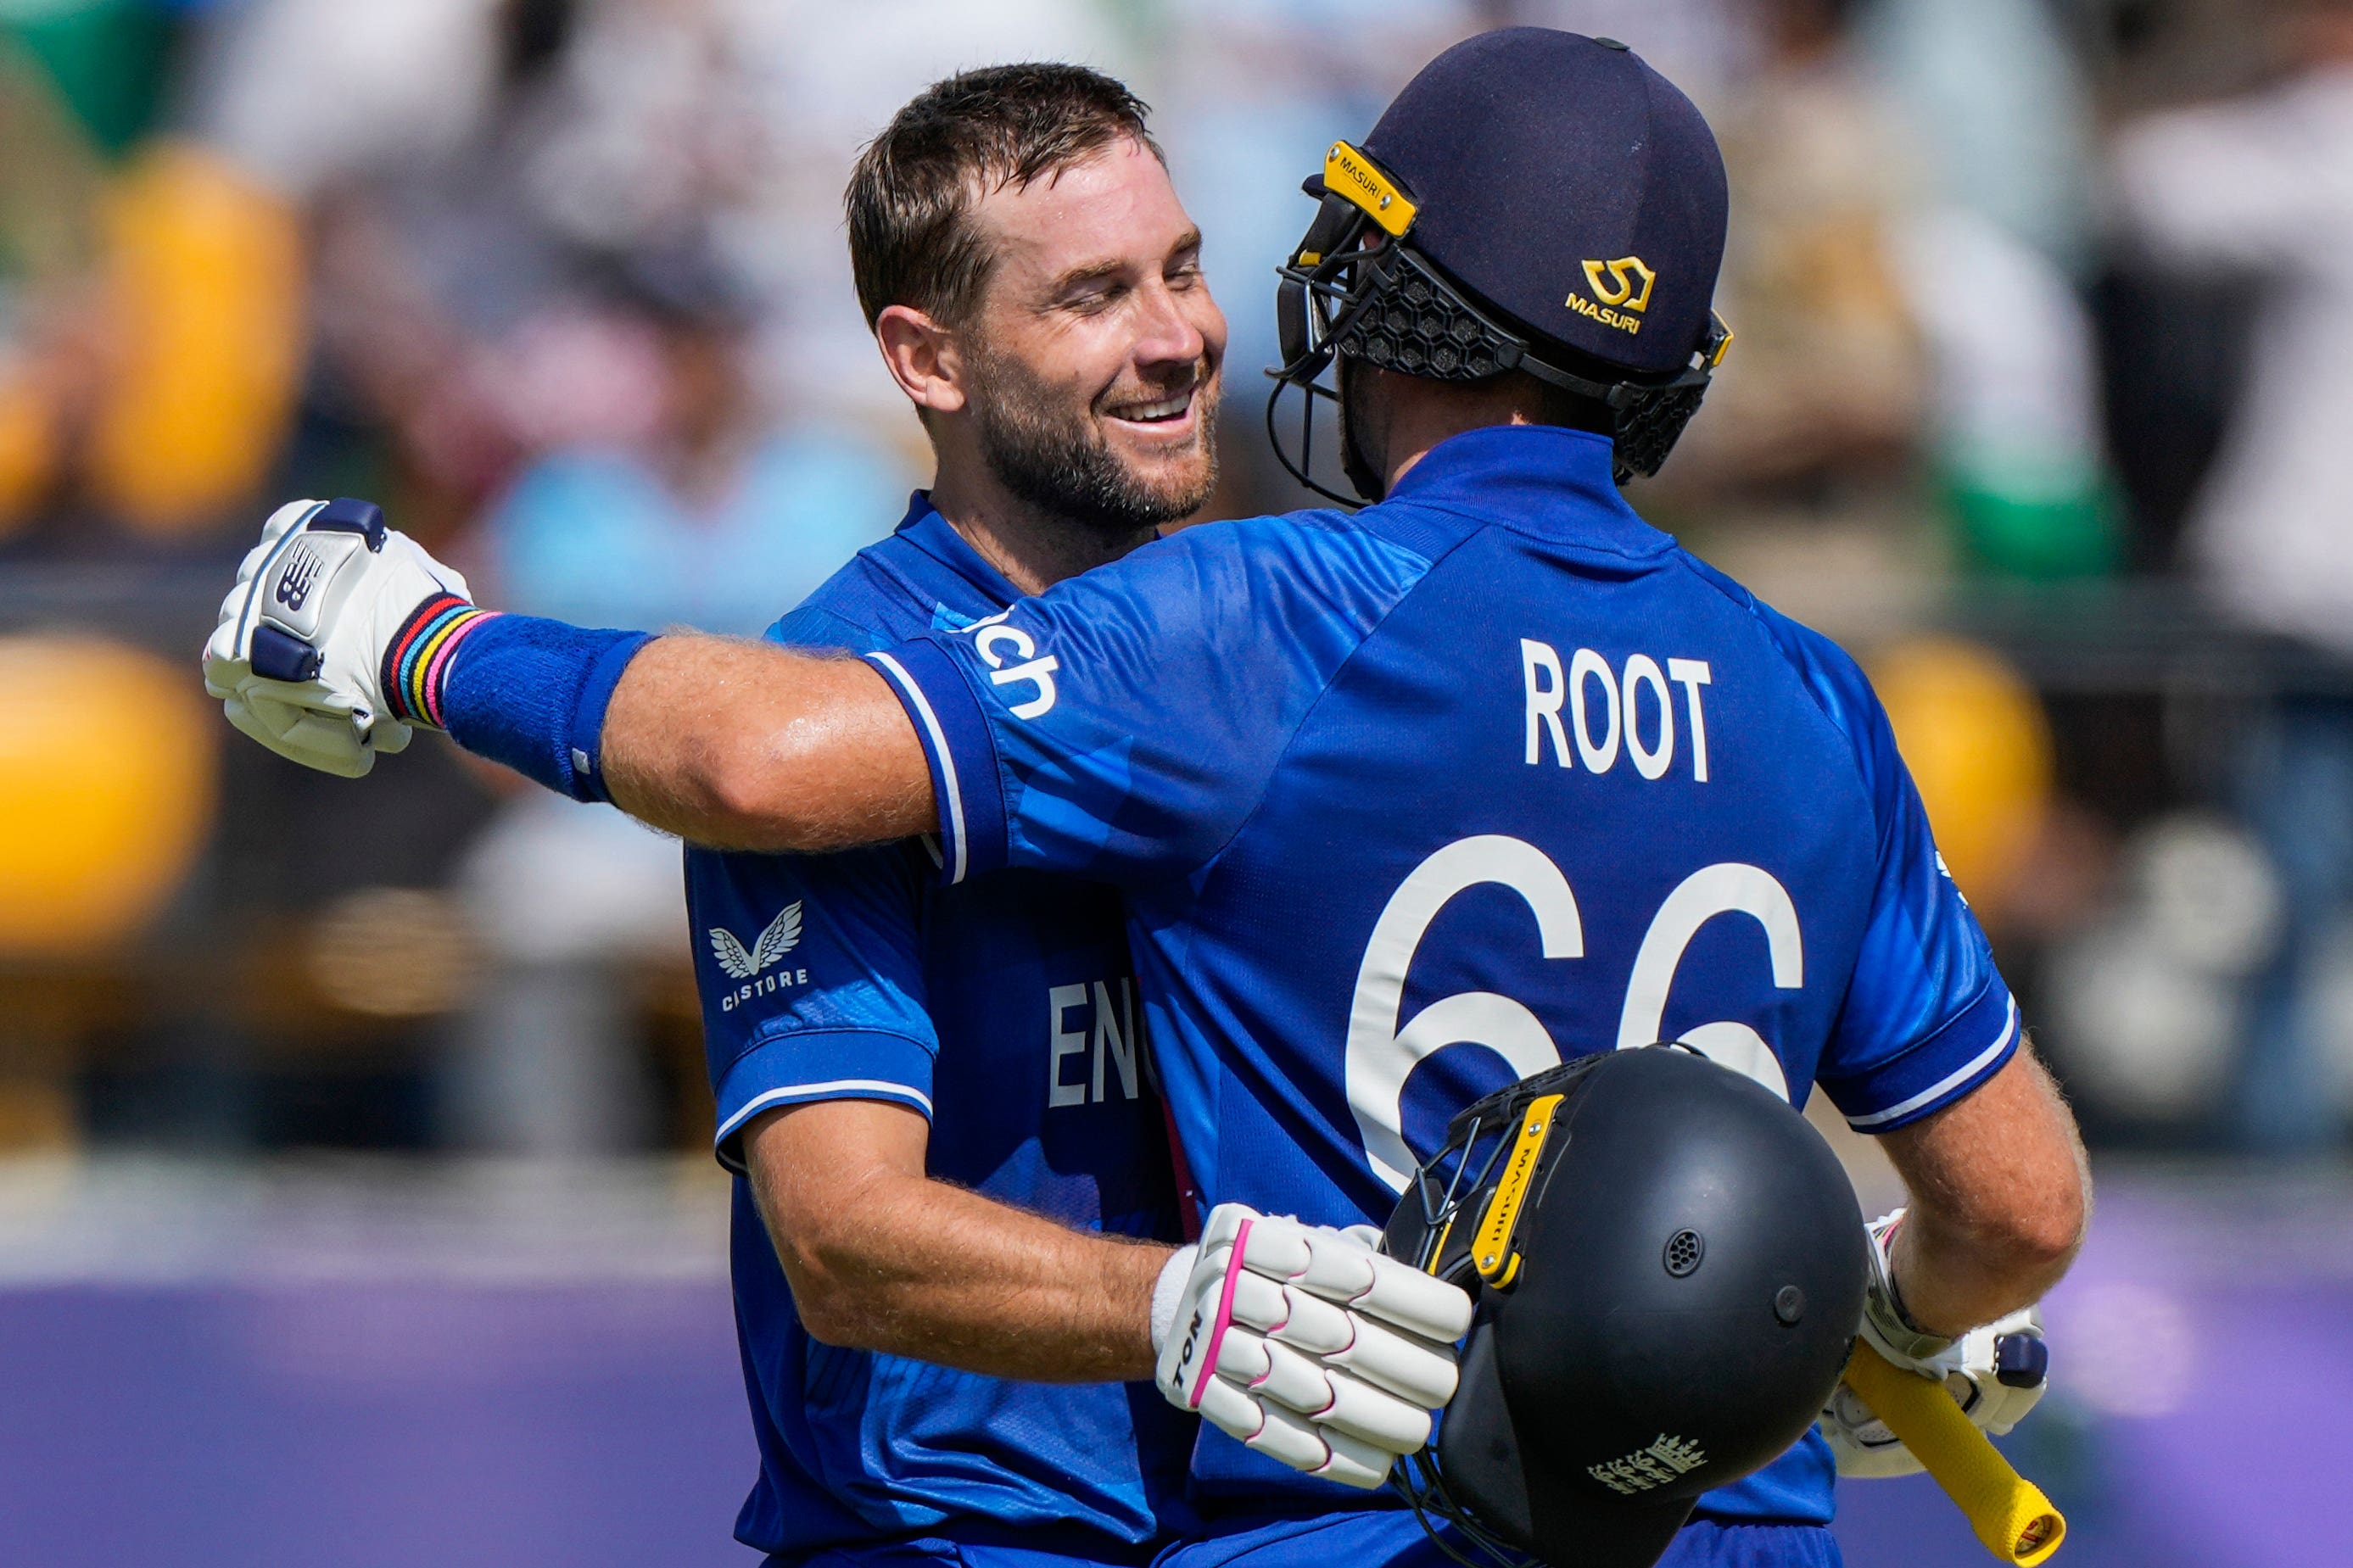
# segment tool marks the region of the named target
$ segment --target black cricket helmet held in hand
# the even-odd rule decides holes
[[[1430,380],[1473,383],[1516,369],[1600,405],[1615,440],[1618,479],[1655,472],[1691,416],[1731,337],[1710,308],[1725,243],[1728,192],[1715,137],[1690,100],[1621,44],[1541,27],[1510,27],[1477,36],[1440,55],[1402,90],[1362,144],[1331,143],[1323,172],[1304,184],[1321,205],[1302,243],[1279,270],[1281,355],[1267,416],[1278,457],[1301,482],[1344,505],[1357,504],[1310,478],[1313,405],[1335,355]],[[1296,462],[1276,430],[1279,399],[1290,385],[1305,393]]]
[[[1419,1170],[1386,1230],[1387,1249],[1472,1291],[1479,1310],[1434,1448],[1409,1461],[1400,1483],[1413,1501],[1504,1562],[1518,1551],[1560,1568],[1642,1568],[1663,1553],[1700,1494],[1758,1469],[1803,1436],[1840,1378],[1861,1319],[1866,1263],[1863,1222],[1845,1172],[1820,1136],[1773,1091],[1681,1046],[1663,1045],[1583,1057],[1478,1101],[1452,1121],[1444,1146]]]

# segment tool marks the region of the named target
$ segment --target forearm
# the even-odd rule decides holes
[[[1058,1383],[1142,1380],[1153,1374],[1149,1321],[1152,1291],[1169,1248],[1077,1231],[935,1180],[897,1179],[863,1194],[856,1229],[807,1242],[773,1232],[806,1323],[823,1341],[917,1358],[1000,1377]]]
[[[2063,1275],[2073,1259],[2072,1250],[2058,1256],[2019,1247],[1965,1221],[1925,1209],[1915,1203],[1892,1246],[1894,1273],[1906,1314],[1923,1329],[1952,1337],[2040,1300]]]
[[[813,852],[908,837],[934,826],[929,772],[911,723],[880,673],[860,660],[796,651],[764,643],[689,635],[647,639],[637,634],[589,631],[532,616],[483,616],[455,653],[416,681],[417,721],[443,725],[462,747],[575,798],[609,801],[649,825],[718,848]]]
[[[1154,1371],[1149,1326],[1153,1290],[1170,1247],[1076,1230],[920,1173],[923,1128],[912,1112],[896,1121],[861,1102],[825,1102],[777,1114],[754,1124],[744,1142],[755,1198],[807,1328],[823,1342],[900,1354],[997,1376],[1056,1383],[1141,1380]]]
[[[1905,1313],[1923,1330],[1955,1335],[2040,1300],[2070,1267],[2083,1239],[2091,1201],[2088,1171],[2073,1121],[2048,1074],[2023,1047],[2010,1064],[1975,1094],[1911,1129],[1889,1135],[1888,1148],[1910,1191],[1908,1213],[1894,1242],[1892,1268]]]
[[[912,727],[881,675],[863,661],[803,653],[761,643],[702,637],[668,637],[649,645],[630,662],[607,709],[601,742],[606,783],[615,804],[635,817],[698,843],[718,847],[768,851],[823,851],[909,837],[935,826],[928,771]]]
[[[349,500],[281,506],[246,560],[203,655],[206,683],[233,723],[275,752],[318,769],[355,778],[407,743],[413,727],[441,728],[468,752],[576,800],[615,803],[654,826],[723,847],[813,851],[904,837],[934,826],[929,768],[911,721],[880,672],[860,661],[700,636],[668,637],[485,610],[474,605],[463,578],[385,525],[375,506]]]

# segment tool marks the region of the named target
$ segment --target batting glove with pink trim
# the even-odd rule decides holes
[[[1212,1210],[1198,1247],[1182,1249],[1165,1269],[1154,1308],[1156,1382],[1165,1396],[1282,1465],[1366,1490],[1380,1486],[1396,1459],[1428,1443],[1434,1412],[1451,1399],[1457,1384],[1455,1342],[1469,1331],[1473,1305],[1466,1292],[1375,1250],[1379,1233],[1366,1226],[1340,1231],[1228,1204]]]

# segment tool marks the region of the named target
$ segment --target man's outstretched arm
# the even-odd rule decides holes
[[[2072,1117],[2045,1070],[2023,1043],[2002,1067],[1968,1095],[1883,1137],[1883,1145],[1909,1190],[1908,1206],[1873,1223],[1863,1333],[1889,1361],[1942,1381],[1973,1424],[1996,1436],[2005,1435],[2035,1406],[2047,1386],[2050,1365],[2033,1304],[2062,1277],[2081,1245],[2090,1205],[2089,1177]],[[1852,1388],[1841,1387],[1824,1410],[1821,1429],[1832,1447],[1841,1477],[1867,1479],[1914,1474],[1922,1466]]]
[[[838,1100],[783,1110],[754,1123],[744,1144],[757,1204],[809,1332],[824,1342],[898,1353],[1006,1377],[1057,1382],[1154,1379],[1166,1396],[1281,1463],[1361,1489],[1380,1486],[1397,1457],[1421,1448],[1457,1381],[1452,1342],[1470,1327],[1471,1301],[1458,1289],[1374,1251],[1366,1239],[1228,1205],[1210,1214],[1199,1246],[1180,1249],[1079,1232],[923,1176],[924,1121],[911,1110],[882,1103]]]
[[[630,658],[607,705],[601,736],[605,787],[618,808],[659,828],[714,847],[770,851],[826,851],[928,833],[936,824],[933,784],[913,723],[879,671],[860,660],[809,655],[769,644],[681,635],[654,639]]]
[[[878,671],[859,662],[695,635],[665,638],[481,611],[460,576],[386,525],[372,502],[292,502],[273,515],[230,590],[203,658],[206,685],[237,728],[290,760],[350,777],[368,773],[377,753],[402,750],[413,726],[443,728],[466,749],[575,798],[612,801],[652,826],[722,847],[814,851],[905,837],[934,826],[930,777],[910,721]]]
[[[1079,1231],[925,1175],[928,1123],[913,1110],[880,1100],[839,1100],[787,1108],[758,1118],[747,1127],[743,1147],[757,1205],[793,1289],[795,1305],[810,1333],[825,1342],[908,1356],[1002,1377],[1047,1382],[1141,1381],[1155,1373],[1150,1310],[1155,1284],[1173,1254],[1166,1246]]]

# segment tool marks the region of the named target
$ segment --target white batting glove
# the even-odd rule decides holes
[[[392,718],[381,689],[384,651],[406,619],[427,599],[444,595],[471,599],[463,576],[438,562],[406,536],[385,527],[380,510],[368,502],[304,500],[287,504],[272,514],[256,548],[244,560],[202,658],[206,690],[222,702],[232,724],[270,750],[307,766],[352,778],[369,773],[377,753],[401,752],[412,738],[409,726]]]
[[[1941,1382],[1975,1426],[1995,1436],[2005,1436],[2035,1406],[2047,1388],[2048,1354],[2036,1308],[2025,1308],[1954,1339],[1926,1333],[1909,1321],[1894,1289],[1891,1262],[1893,1236],[1906,1211],[1900,1208],[1869,1225],[1871,1268],[1862,1333],[1870,1343],[1896,1366]],[[1820,1429],[1832,1448],[1841,1479],[1883,1479],[1918,1473],[1924,1468],[1852,1389],[1841,1382],[1821,1415]]]
[[[1473,1303],[1464,1291],[1374,1250],[1379,1233],[1367,1226],[1341,1232],[1228,1203],[1212,1211],[1198,1246],[1180,1250],[1164,1271],[1153,1317],[1157,1383],[1164,1395],[1282,1464],[1366,1490],[1381,1485],[1396,1459],[1427,1444],[1434,1413],[1452,1396],[1458,1378],[1454,1343],[1470,1329]]]

